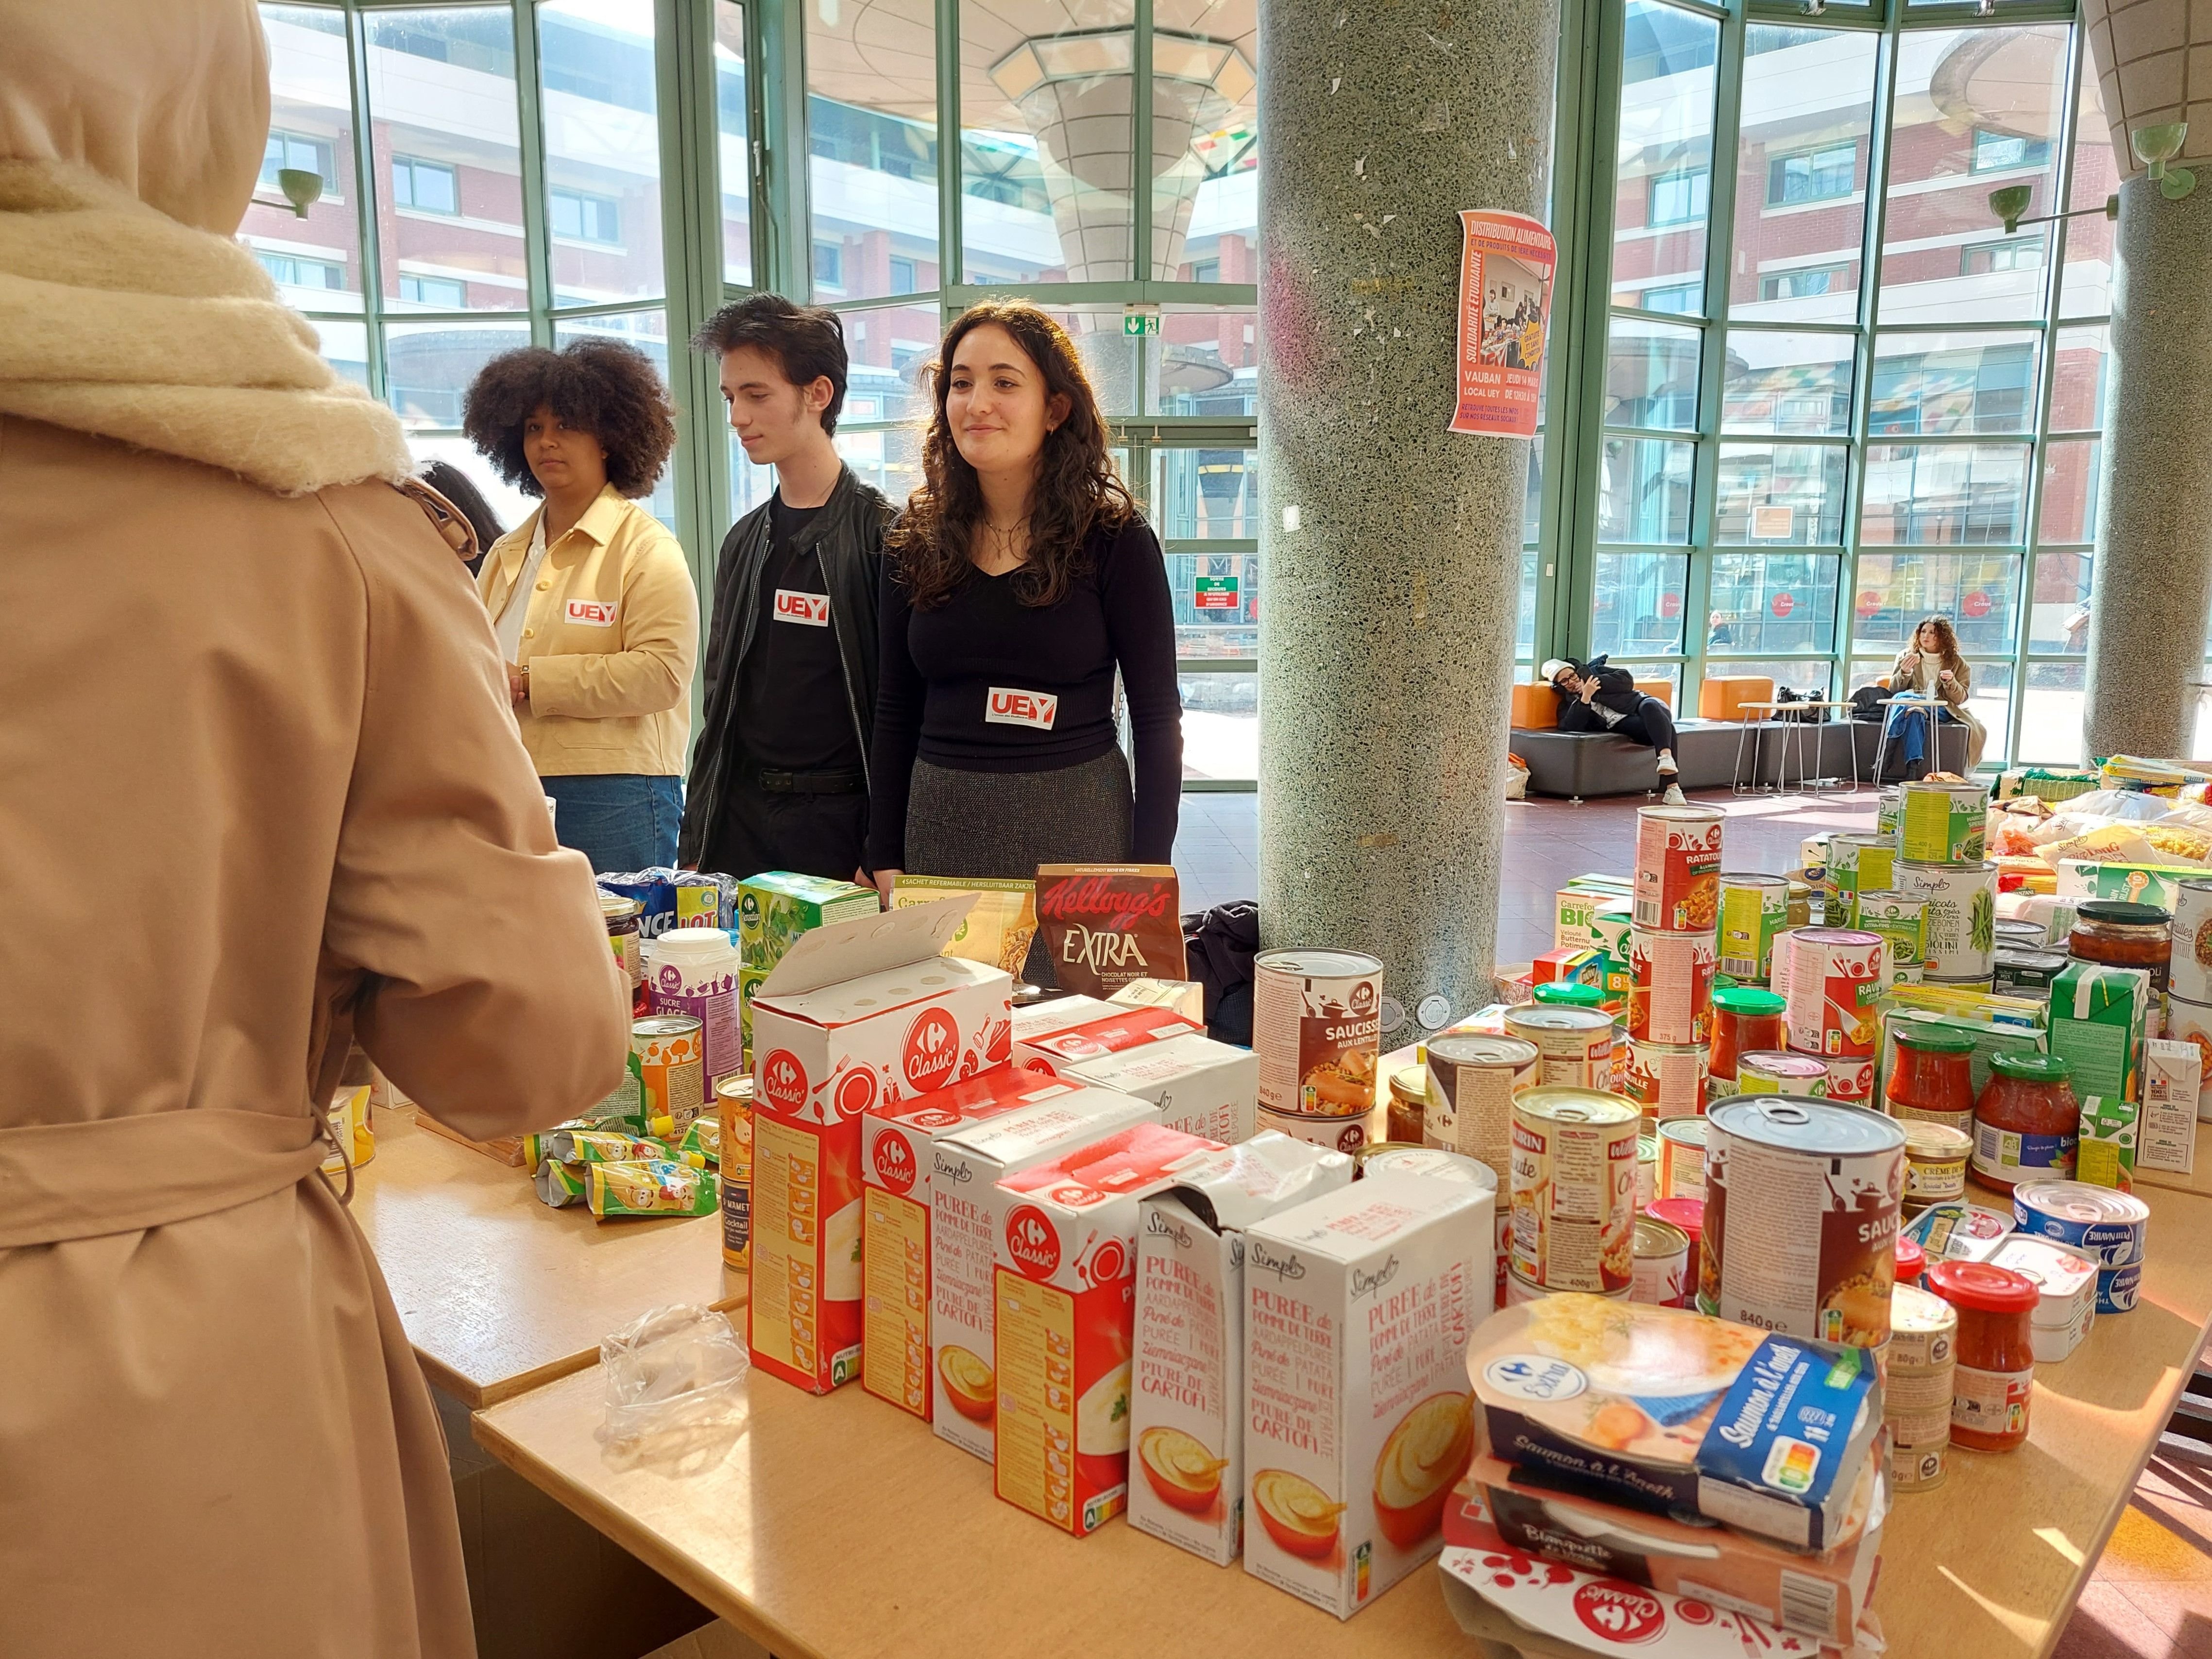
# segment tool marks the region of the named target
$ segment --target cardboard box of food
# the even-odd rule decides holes
[[[1073,995],[1044,1000],[1012,1009],[1012,1040],[1016,1063],[1020,1063],[1024,1045],[1038,1037],[1115,1015],[1124,1006],[1103,1000]]]
[[[1145,1045],[1203,1034],[1204,1026],[1170,1006],[1122,1005],[1077,996],[1021,1010],[1013,1035],[1013,1062],[1053,1074],[1074,1063],[1097,1059]]]
[[[2197,1121],[2203,1081],[2203,1051],[2195,1041],[2150,1037],[2144,1043],[2142,1066],[2142,1107],[2137,1133],[2136,1161],[2140,1167],[2183,1174],[2192,1172]]]
[[[2060,972],[2052,984],[2049,1016],[2049,1050],[2069,1061],[2076,1098],[2100,1096],[2140,1100],[2139,1061],[2146,1036],[2152,983],[2148,970],[2075,961]]]
[[[1168,1126],[1231,1145],[1249,1138],[1254,1132],[1257,1102],[1259,1059],[1252,1050],[1214,1042],[1175,1009],[1163,1006],[1119,1008],[1108,1017],[1016,1043],[1016,1062],[1050,1074],[1079,1078],[1096,1085],[1156,1101]]]
[[[1142,1199],[1175,1184],[1181,1172],[1223,1146],[1155,1123],[1140,1123],[1003,1178],[990,1193],[995,1256],[992,1279],[998,1413],[993,1457],[997,1496],[1076,1536],[1088,1535],[1125,1507],[1127,1490],[1138,1208]]]
[[[793,941],[755,996],[753,1239],[748,1328],[753,1364],[811,1392],[824,1392],[859,1375],[862,1333],[861,1212],[861,1120],[870,1109],[928,1092],[1004,1062],[1012,1050],[1006,974],[938,954],[963,917],[969,901],[955,899],[890,915],[876,914],[813,929]]]
[[[882,907],[876,890],[851,883],[787,872],[767,872],[744,878],[738,886],[738,943],[744,965],[764,972],[775,967],[790,947],[803,933],[824,926],[879,914]]]
[[[2131,1192],[2139,1152],[2141,1109],[2137,1103],[2117,1097],[2091,1095],[2081,1098],[2075,1176],[2085,1182]]]
[[[1494,1302],[1495,1193],[1429,1176],[1387,1171],[1255,1224],[1245,1232],[1245,1563],[1252,1575],[1346,1619],[1440,1551],[1442,1512],[1474,1448],[1474,1421],[1464,1360],[1468,1338]]]
[[[1204,987],[1201,981],[1146,978],[1133,980],[1117,988],[1108,1000],[1115,1005],[1127,1006],[1159,1006],[1170,1008],[1194,1024],[1204,1026]]]
[[[1243,1374],[1244,1229],[1267,1216],[1350,1183],[1352,1158],[1269,1131],[1182,1170],[1176,1187],[1142,1201],[1139,1210],[1131,1425],[1133,1458],[1128,1516],[1133,1526],[1221,1565],[1236,1559],[1243,1541]]]

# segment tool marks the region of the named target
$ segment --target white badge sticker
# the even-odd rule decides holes
[[[617,607],[617,603],[572,599],[566,602],[564,619],[568,625],[609,629],[615,623]]]
[[[830,599],[827,594],[779,589],[775,591],[773,615],[776,621],[826,628],[830,622]]]
[[[986,723],[1024,725],[1042,730],[1052,730],[1056,717],[1058,700],[1057,696],[994,686],[988,689]]]

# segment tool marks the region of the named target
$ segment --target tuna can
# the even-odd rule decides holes
[[[1656,1199],[1703,1199],[1705,1194],[1704,1164],[1708,1120],[1700,1117],[1673,1120],[1659,1127],[1659,1164],[1656,1179]]]
[[[640,901],[600,889],[599,896],[611,950],[623,970],[633,990],[641,982],[643,972],[640,927],[643,907]]]
[[[1863,1057],[1875,1054],[1880,1031],[1880,999],[1887,988],[1885,949],[1881,936],[1863,930],[1824,927],[1796,930],[1784,937],[1790,964],[1785,1024],[1790,1048],[1810,1055]]]
[[[1524,1091],[1513,1102],[1510,1187],[1513,1271],[1548,1291],[1570,1290],[1608,1294],[1626,1290],[1633,1279],[1633,1226],[1638,1108],[1623,1097],[1586,1089],[1542,1087]]]
[[[1814,1099],[1762,1097],[1736,1099],[1715,1108],[1708,1119],[1700,1307],[1709,1313],[1789,1336],[1873,1349],[1887,1342],[1905,1161],[1904,1134],[1897,1123],[1880,1114]]]
[[[679,1138],[702,1110],[706,1098],[702,1021],[696,1015],[656,1014],[632,1022],[632,1050],[640,1063],[647,1123],[658,1116],[671,1119],[675,1136]]]
[[[1375,1108],[1365,1114],[1346,1116],[1328,1116],[1296,1112],[1280,1112],[1261,1106],[1257,1112],[1257,1128],[1275,1130],[1303,1142],[1352,1156],[1371,1142],[1387,1139],[1382,1110]]]
[[[1723,872],[1719,877],[1720,905],[1718,969],[1740,982],[1764,982],[1769,978],[1774,940],[1788,926],[1789,882],[1783,877],[1760,873]]]
[[[2072,959],[2066,953],[2014,947],[2000,939],[1994,950],[1993,988],[1996,994],[2047,1000],[2054,981]]]
[[[1662,1044],[1631,1039],[1628,1043],[1628,1062],[1623,1092],[1658,1121],[1699,1115],[1705,1109],[1707,1050],[1704,1046]]]
[[[1638,809],[1634,873],[1634,922],[1646,931],[1711,934],[1718,923],[1719,875],[1723,815],[1712,808],[1664,805]]]
[[[1824,1097],[1828,1079],[1826,1063],[1818,1056],[1781,1051],[1758,1051],[1739,1056],[1735,1094],[1741,1096],[1784,1094],[1800,1097]]]
[[[1632,932],[1630,941],[1627,1031],[1632,1040],[1679,1045],[1704,1043],[1709,1037],[1711,990],[1717,956],[1716,933],[1656,932],[1639,927]]]
[[[1829,848],[1826,890],[1829,896],[1828,915],[1833,925],[1844,925],[1854,914],[1857,895],[1863,891],[1889,890],[1896,850],[1895,839],[1875,833],[1853,832],[1833,835]]]
[[[1898,846],[1901,859],[1916,863],[1942,865],[1980,865],[1984,860],[1989,793],[1983,784],[1922,780],[1903,786]]]
[[[1827,1085],[1824,1097],[1842,1103],[1866,1105],[1871,1103],[1874,1095],[1875,1060],[1872,1055],[1826,1057],[1823,1061],[1827,1073]]]
[[[1908,971],[1917,978],[1923,957],[1926,902],[1923,896],[1891,889],[1859,891],[1848,925],[1858,930],[1875,933],[1883,939],[1893,981],[1902,980]]]
[[[2100,1315],[2119,1314],[2133,1310],[2137,1304],[2142,1263],[2138,1261],[2122,1266],[2099,1268],[2096,1277],[2096,1310]]]
[[[1260,1067],[1258,1104],[1276,1112],[1337,1117],[1363,1116],[1376,1105],[1382,963],[1376,957],[1349,951],[1294,949],[1263,951],[1255,957],[1254,1032]]]
[[[2089,1256],[2102,1268],[2136,1265],[2144,1259],[2148,1206],[2134,1194],[2076,1181],[2040,1181],[2019,1183],[2013,1191],[2013,1218],[2019,1231],[2051,1237]]]
[[[1926,902],[1923,964],[1928,978],[1946,980],[1988,979],[1994,969],[1994,930],[1997,869],[1993,862],[1955,866],[1899,860],[1896,867],[1896,885],[1901,891],[1923,896]]]
[[[1638,1137],[1636,1207],[1639,1213],[1657,1194],[1657,1164],[1659,1153],[1659,1143],[1656,1135],[1641,1134]]]
[[[2051,938],[2047,928],[2041,923],[2025,919],[2000,917],[1993,924],[1994,940],[2000,948],[2009,945],[2014,948],[2039,951],[2051,948]]]
[[[1509,1008],[1504,1019],[1508,1035],[1535,1047],[1539,1054],[1539,1081],[1541,1085],[1599,1089],[1611,1081],[1614,1029],[1612,1018],[1600,1011],[1527,1005]]]
[[[2173,893],[2169,980],[2170,996],[2198,1004],[2212,1003],[2212,878],[2191,878],[2176,882]]]
[[[1966,1173],[1972,1143],[1966,1132],[1950,1125],[1923,1120],[1900,1122],[1905,1136],[1906,1182],[1902,1205],[1906,1214],[1915,1214],[1932,1204],[1962,1201],[1965,1194]]]
[[[1634,1219],[1634,1262],[1631,1301],[1668,1307],[1682,1307],[1691,1294],[1688,1275],[1689,1238],[1680,1228],[1650,1215],[1639,1215]]]
[[[1427,1044],[1427,1087],[1423,1144],[1464,1154],[1496,1169],[1504,1167],[1510,1156],[1510,1100],[1515,1091],[1538,1084],[1540,1057],[1535,1045],[1515,1037],[1446,1035],[1433,1039]]]
[[[1902,1284],[1893,1291],[1891,1310],[1892,1332],[1884,1376],[1884,1419],[1890,1431],[1892,1444],[1890,1475],[1893,1489],[1902,1492],[1928,1491],[1944,1479],[1950,1431],[1957,1322],[1956,1311],[1938,1295]]]
[[[750,1214],[753,1149],[753,1079],[742,1072],[720,1078],[714,1087],[720,1123],[720,1186],[723,1237],[722,1255],[726,1267],[749,1273],[750,1265]]]

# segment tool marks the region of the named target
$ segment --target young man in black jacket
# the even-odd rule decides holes
[[[679,842],[680,863],[743,878],[771,869],[862,880],[868,797],[867,768],[878,678],[877,599],[884,534],[895,508],[845,466],[831,441],[847,388],[848,357],[841,324],[834,314],[762,293],[722,308],[694,337],[694,349],[718,355],[732,428],[752,462],[776,468],[776,493],[732,526],[720,551],[706,653],[703,720],[694,752]]]
[[[1638,692],[1630,670],[1610,665],[1602,653],[1586,664],[1564,659],[1546,664],[1546,672],[1559,698],[1559,728],[1571,732],[1612,732],[1638,743],[1648,744],[1656,750],[1658,774],[1665,787],[1665,799],[1671,804],[1684,804],[1677,780],[1679,771],[1673,751],[1676,735],[1671,713],[1664,702]]]

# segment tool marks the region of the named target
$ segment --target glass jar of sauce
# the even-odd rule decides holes
[[[1784,1046],[1784,1018],[1787,1002],[1782,995],[1757,987],[1734,986],[1712,992],[1713,1013],[1708,1077],[1736,1079],[1739,1057],[1744,1053],[1781,1050]]]
[[[2021,1273],[1980,1262],[1942,1261],[1927,1269],[1926,1287],[1950,1304],[1958,1313],[1951,1431],[1952,1443],[1978,1450],[1999,1452],[2014,1449],[2027,1439],[2033,1368],[2032,1321],[2040,1292],[2035,1282]]]
[[[1971,1134],[1974,1109],[1971,1067],[1973,1039],[1963,1033],[1901,1021],[1892,1029],[1897,1052],[1883,1091],[1890,1116],[1904,1121],[1920,1120],[1936,1121]]]
[[[2067,953],[2077,960],[2112,966],[2144,969],[2150,972],[2154,1008],[2163,1008],[2168,984],[2172,942],[2171,914],[2160,906],[2111,901],[2091,901],[2079,903],[2067,941]]]
[[[1393,1070],[1388,1079],[1389,1099],[1388,1105],[1386,1136],[1388,1141],[1420,1146],[1425,1139],[1427,1104],[1427,1074],[1425,1066],[1416,1066]]]
[[[2007,1191],[2024,1180],[2071,1180],[2075,1170],[2081,1109],[2070,1085],[2070,1065],[2063,1057],[2043,1053],[2001,1051],[1990,1056],[1990,1076],[1974,1107],[1972,1169],[1978,1180]]]

